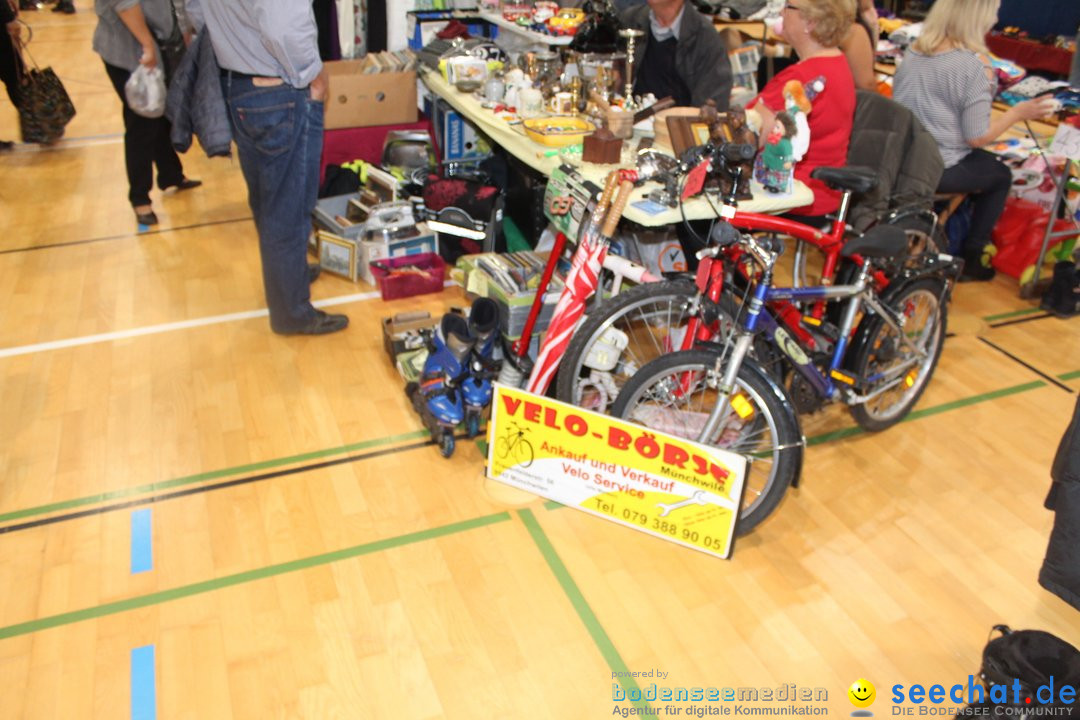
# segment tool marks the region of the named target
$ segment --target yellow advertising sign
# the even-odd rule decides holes
[[[488,477],[664,539],[722,557],[729,557],[742,492],[747,461],[741,456],[496,383],[489,432]]]

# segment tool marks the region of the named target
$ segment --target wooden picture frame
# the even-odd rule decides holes
[[[687,149],[710,142],[711,125],[697,115],[669,115],[665,119],[672,148],[676,157],[680,157]]]
[[[324,270],[356,282],[357,278],[358,248],[356,243],[328,232],[319,230],[318,234],[319,238],[319,262]]]
[[[668,131],[668,137],[675,157],[679,159],[686,150],[699,144],[695,142],[695,136],[692,126],[696,124],[701,124],[696,116],[684,116],[672,115],[665,118]]]
[[[695,115],[670,115],[665,118],[672,149],[676,158],[681,157],[686,150],[711,141],[715,143],[740,142],[748,142],[756,144],[756,137],[746,137],[745,127],[740,130],[737,121],[733,123],[731,113],[726,112],[720,113],[714,112],[707,115],[703,112]],[[735,199],[742,200],[751,199],[750,180],[752,173],[752,163],[746,163],[740,178]],[[719,170],[717,179],[719,183],[721,192],[728,192],[734,179],[731,175]]]
[[[365,187],[376,195],[378,199],[375,204],[393,202],[398,199],[398,181],[391,173],[376,167],[369,166],[367,169]]]

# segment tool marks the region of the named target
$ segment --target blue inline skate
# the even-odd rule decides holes
[[[468,319],[468,328],[475,341],[469,362],[468,374],[461,383],[465,414],[466,432],[471,439],[480,433],[480,423],[485,411],[490,404],[493,392],[492,382],[499,374],[500,361],[495,357],[499,337],[498,326],[499,322],[498,307],[494,300],[482,296],[473,302]]]
[[[413,382],[407,384],[406,392],[440,449],[442,456],[448,458],[452,455],[455,447],[454,430],[465,418],[462,383],[469,379],[470,357],[477,339],[471,334],[468,321],[460,315],[448,312],[442,319],[439,329],[431,335],[428,354],[419,383]],[[490,381],[488,395],[490,401]]]

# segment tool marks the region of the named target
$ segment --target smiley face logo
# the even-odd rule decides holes
[[[864,678],[859,678],[848,688],[848,698],[853,705],[858,708],[865,708],[873,704],[876,697],[876,691],[874,685]]]

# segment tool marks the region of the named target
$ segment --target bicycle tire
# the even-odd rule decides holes
[[[496,439],[495,448],[496,456],[505,459],[509,458],[510,447],[509,442],[505,436],[501,436]]]
[[[651,283],[644,283],[623,291],[599,304],[585,319],[575,332],[561,362],[556,382],[556,398],[564,402],[604,412],[609,408],[618,392],[606,392],[604,387],[587,385],[590,370],[586,365],[586,360],[610,327],[623,332],[628,336],[628,346],[619,356],[614,369],[609,373],[618,389],[639,367],[668,350],[664,345],[672,327],[683,327],[690,316],[687,308],[698,290],[688,277]]]
[[[524,468],[530,467],[535,457],[533,445],[527,440],[522,437],[514,447],[515,459],[519,460],[518,464]]]
[[[909,215],[902,215],[887,223],[888,225],[898,227],[904,230],[909,240],[908,250],[911,257],[928,252],[934,253],[945,252],[947,248],[947,242],[944,237],[943,229],[940,225],[936,227],[930,219],[921,214],[913,214]]]
[[[902,285],[886,293],[883,301],[906,319],[904,330],[909,337],[915,334],[914,342],[927,351],[927,358],[917,365],[918,371],[910,383],[903,381],[896,387],[858,405],[851,406],[850,413],[861,428],[874,432],[884,430],[899,422],[908,415],[925,390],[933,373],[943,348],[947,321],[947,312],[940,299],[944,296],[945,282],[939,278],[925,277]],[[855,336],[852,349],[854,358],[851,367],[857,377],[866,378],[888,371],[888,362],[903,361],[894,328],[877,315],[867,315],[863,320]],[[883,406],[878,402],[880,398],[892,399],[889,405]],[[908,327],[914,321],[916,326]]]
[[[796,482],[802,463],[803,447],[798,418],[782,388],[752,361],[747,358],[740,369],[736,381],[737,390],[753,407],[752,422],[739,421],[721,427],[716,438],[710,444],[753,457],[747,467],[744,493],[736,534],[744,535],[756,527],[776,509],[789,486]],[[697,439],[703,417],[712,411],[716,391],[700,381],[715,372],[717,351],[696,349],[664,355],[650,362],[625,384],[612,409],[613,415],[682,437]],[[693,391],[678,399],[672,398],[668,388],[687,372],[694,373],[698,381]],[[659,403],[647,408],[649,402]],[[698,422],[689,425],[685,420]]]

